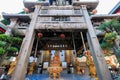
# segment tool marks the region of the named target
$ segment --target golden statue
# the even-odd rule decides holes
[[[80,63],[77,59],[76,57],[76,63],[75,61],[76,65],[77,73],[80,74],[82,74],[82,69],[81,71]]]
[[[61,62],[60,63],[60,58],[58,54],[55,54],[53,58],[53,60],[51,60],[50,65],[52,67],[53,67],[56,66],[54,67],[60,66]]]
[[[7,75],[11,75],[13,72],[17,63],[18,55],[15,60],[10,63],[10,67],[8,71]]]
[[[49,76],[54,79],[56,79],[58,77],[59,79],[60,75],[61,71],[62,71],[62,67],[59,65],[61,64],[59,54],[57,53],[56,52],[53,58],[53,60],[51,60],[50,65],[50,67],[48,67]]]
[[[90,53],[90,51],[85,51],[84,53],[86,57],[87,61],[86,59],[86,63],[89,69],[90,76],[94,78],[96,79],[94,80],[98,80],[97,76],[96,69],[94,65],[93,59]]]
[[[30,65],[29,71],[28,74],[31,75],[33,74],[35,64],[35,60],[33,60],[33,61]]]

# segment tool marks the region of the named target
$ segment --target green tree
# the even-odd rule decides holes
[[[111,32],[115,32],[114,31],[118,33],[119,30],[120,32],[120,22],[116,19],[113,19],[106,21],[101,24],[100,23],[99,29],[103,31],[106,31],[107,33]]]
[[[109,50],[113,48],[114,44],[114,40],[115,40],[117,35],[120,30],[120,22],[116,19],[112,19],[107,21],[106,21],[102,23],[99,25],[99,29],[105,32],[105,34],[103,38],[103,42],[101,44],[102,49],[104,49]]]
[[[0,34],[0,55],[2,55],[6,53],[6,52],[10,53],[13,52],[13,53],[18,51],[18,49],[19,48],[15,47],[15,45],[19,45],[21,43],[22,39],[19,37],[15,37],[4,34]]]
[[[0,48],[0,55],[2,55],[6,52],[5,51],[1,46]]]

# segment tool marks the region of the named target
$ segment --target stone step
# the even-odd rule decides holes
[[[91,76],[84,75],[72,74],[71,74],[61,74],[61,77],[58,79],[55,80],[95,80],[89,77]],[[27,79],[25,80],[54,80],[47,75],[49,74],[34,74],[32,75],[26,75],[26,77]]]

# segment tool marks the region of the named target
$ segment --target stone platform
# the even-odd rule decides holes
[[[55,80],[95,80],[86,75],[83,75],[73,74],[61,73],[61,77],[58,79]],[[30,78],[25,80],[52,80],[54,79],[50,78],[48,74],[43,74],[45,73],[41,74],[39,74],[27,75],[26,78]]]

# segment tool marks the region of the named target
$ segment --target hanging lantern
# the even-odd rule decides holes
[[[40,38],[44,36],[43,35],[42,33],[38,33],[38,37]]]
[[[66,37],[64,36],[66,35],[62,34],[61,33],[60,38],[64,39]]]
[[[28,8],[24,8],[24,12],[27,13],[29,13],[29,9]]]

